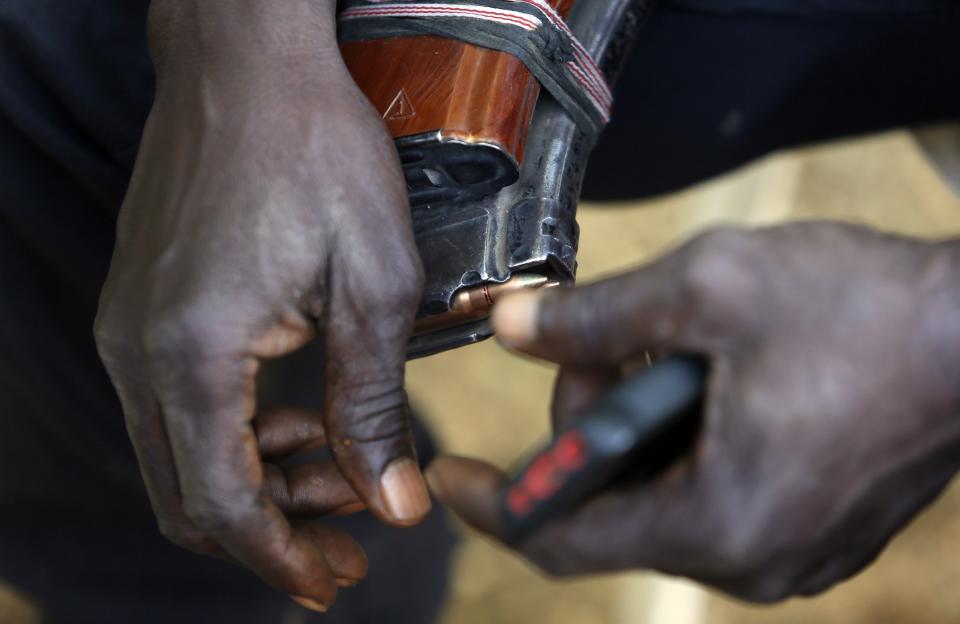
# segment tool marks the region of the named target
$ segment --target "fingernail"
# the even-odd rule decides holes
[[[398,522],[407,523],[419,520],[430,510],[431,504],[429,496],[421,474],[415,461],[410,458],[400,458],[391,463],[382,475],[380,484],[381,492],[391,516]]]
[[[344,578],[336,578],[336,585],[341,588],[351,588],[356,586],[360,582],[356,579]]]
[[[301,597],[291,596],[292,600],[293,600],[303,607],[310,610],[322,613],[328,612],[328,607],[317,601],[309,598]]]
[[[536,337],[538,312],[543,293],[534,291],[517,293],[505,298],[494,307],[492,318],[492,324],[498,340],[506,347],[512,349],[519,349],[533,342]]]

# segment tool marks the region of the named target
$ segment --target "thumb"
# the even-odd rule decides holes
[[[430,511],[430,499],[418,465],[409,418],[408,400],[404,388],[405,351],[419,295],[419,285],[409,287],[414,280],[396,279],[392,290],[381,283],[379,299],[370,294],[370,288],[355,287],[349,292],[339,292],[326,320],[324,336],[326,347],[326,389],[324,423],[329,447],[340,470],[368,507],[381,520],[400,527],[418,524]]]
[[[503,472],[490,464],[479,460],[453,456],[441,456],[434,460],[427,470],[425,476],[431,492],[442,503],[451,509],[468,525],[484,533],[497,536],[500,528],[500,508],[501,494],[506,484],[506,478]]]

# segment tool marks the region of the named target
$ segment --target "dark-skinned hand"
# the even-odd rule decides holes
[[[366,574],[366,556],[349,535],[316,522],[318,516],[367,508],[384,521],[398,526],[417,523],[429,510],[429,498],[414,458],[403,386],[405,351],[422,285],[422,270],[413,240],[405,186],[395,148],[379,117],[350,78],[336,48],[333,0],[282,0],[267,2],[209,2],[205,0],[153,0],[149,27],[151,52],[157,72],[156,100],[145,129],[132,181],[119,217],[116,247],[95,327],[98,349],[119,395],[161,531],[178,545],[238,562],[309,607],[324,610],[334,602],[338,586],[351,586]],[[295,351],[320,333],[325,343],[325,373],[315,379],[327,389],[323,414],[292,408],[258,415],[255,378],[260,361]],[[336,464],[310,464],[285,471],[269,461],[323,443],[331,448]]]
[[[643,568],[689,577],[744,599],[765,602],[821,592],[870,564],[895,534],[940,493],[960,466],[960,252],[956,243],[930,243],[883,235],[853,226],[809,222],[755,231],[719,230],[703,235],[647,267],[581,288],[505,299],[495,312],[495,327],[504,343],[519,351],[561,364],[553,408],[554,427],[561,428],[616,383],[645,353],[686,352],[706,356],[711,367],[701,428],[689,452],[653,480],[620,480],[518,545],[520,553],[550,574],[564,576]],[[426,473],[433,493],[471,525],[496,537],[504,474],[485,462],[448,456],[437,460]]]

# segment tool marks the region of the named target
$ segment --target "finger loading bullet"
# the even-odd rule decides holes
[[[478,287],[462,290],[456,293],[447,312],[418,319],[415,324],[415,335],[486,319],[489,316],[494,305],[499,299],[510,293],[526,290],[533,290],[556,287],[560,285],[559,281],[540,274],[531,273],[515,275],[504,283],[486,283]]]

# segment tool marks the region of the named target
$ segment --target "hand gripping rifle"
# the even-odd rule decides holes
[[[341,2],[340,33],[342,53],[357,82],[382,115],[395,138],[408,185],[415,236],[428,278],[408,356],[419,357],[483,340],[492,334],[486,318],[497,297],[511,290],[546,287],[575,280],[578,237],[576,210],[587,159],[608,117],[612,100],[608,85],[615,81],[651,0],[348,0]]]

